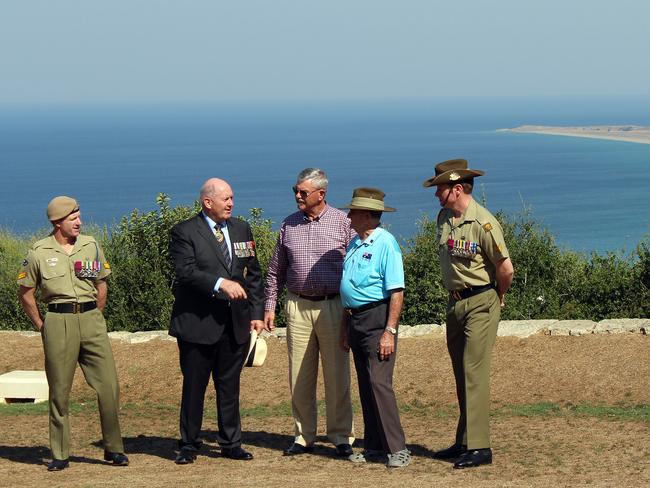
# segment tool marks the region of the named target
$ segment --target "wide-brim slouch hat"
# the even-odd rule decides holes
[[[353,196],[351,201],[348,205],[341,207],[342,209],[363,210],[386,212],[393,212],[397,210],[391,207],[385,206],[384,200],[385,194],[382,190],[375,188],[361,187],[353,190]]]
[[[435,169],[435,175],[423,182],[423,187],[430,187],[442,184],[457,183],[461,183],[475,177],[483,176],[485,173],[480,170],[468,169],[468,162],[464,159],[452,159],[436,164]]]

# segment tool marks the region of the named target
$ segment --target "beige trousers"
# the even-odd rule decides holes
[[[338,297],[330,300],[312,301],[301,298],[289,291],[286,301],[285,310],[287,325],[287,339],[289,362],[289,373],[292,407],[295,429],[295,442],[304,446],[310,446],[314,443],[317,433],[317,405],[316,394],[319,354],[321,359],[324,380],[327,422],[326,426],[328,439],[335,445],[347,443],[352,444],[354,440],[352,408],[350,394],[350,366],[349,353],[343,351],[339,346],[339,338],[343,309]]]
[[[448,302],[446,322],[447,328],[447,344],[454,372],[460,412],[456,436],[456,443],[464,445],[470,450],[490,447],[489,409],[490,405],[490,373],[492,350],[495,342],[500,315],[500,304],[496,290],[490,290],[460,301],[452,299]]]
[[[70,430],[68,414],[69,410],[69,396],[77,363],[79,364],[87,382],[97,393],[104,449],[111,452],[120,453],[124,452],[118,416],[119,404],[119,388],[115,365],[103,315],[98,309],[79,314],[47,312],[42,335],[44,349],[46,374],[49,385],[49,419],[50,443],[53,459],[63,460],[69,458]]]

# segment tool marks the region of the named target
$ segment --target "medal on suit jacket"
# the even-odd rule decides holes
[[[225,237],[222,231],[218,226],[214,231],[214,234],[218,242],[220,243],[224,241]]]
[[[235,254],[238,258],[253,257],[255,256],[255,241],[246,241],[242,242],[233,242],[233,249]]]

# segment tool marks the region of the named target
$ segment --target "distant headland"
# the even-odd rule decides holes
[[[525,133],[531,133],[563,136],[589,138],[611,140],[646,144],[650,144],[650,127],[645,126],[627,125],[602,125],[570,127],[556,126],[524,125],[509,129],[499,129],[499,131]]]

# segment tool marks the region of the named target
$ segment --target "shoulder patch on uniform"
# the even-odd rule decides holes
[[[482,226],[485,231],[486,232],[490,232],[492,230],[492,226],[489,222],[487,223],[486,223]]]
[[[20,280],[26,277],[27,275],[27,273],[23,271],[20,271],[17,276],[17,280]]]

